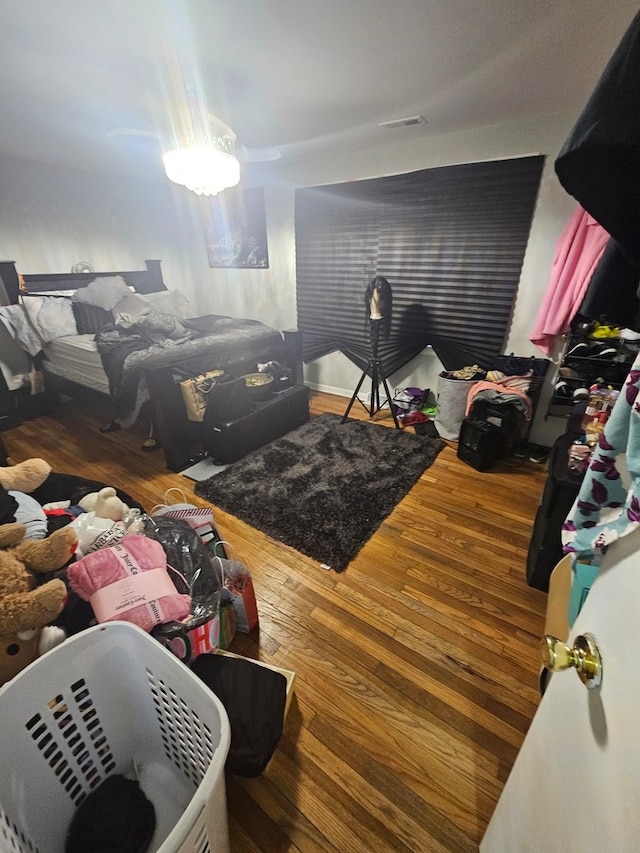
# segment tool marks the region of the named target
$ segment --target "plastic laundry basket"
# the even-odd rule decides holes
[[[61,853],[73,814],[85,795],[111,774],[136,772],[144,792],[155,806],[157,826],[150,852],[227,853],[228,837],[224,768],[230,741],[229,719],[219,699],[181,662],[148,634],[128,622],[109,622],[75,635],[40,658],[0,689],[0,739],[4,769],[0,777],[0,850],[24,853]]]

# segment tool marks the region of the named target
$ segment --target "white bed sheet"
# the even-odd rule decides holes
[[[43,370],[105,394],[109,394],[109,384],[95,340],[95,335],[90,334],[62,336],[44,346]]]

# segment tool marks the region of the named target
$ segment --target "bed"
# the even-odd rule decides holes
[[[179,382],[208,370],[219,369],[236,376],[256,370],[257,364],[276,360],[291,372],[294,382],[302,382],[302,365],[299,335],[296,331],[281,332],[255,320],[215,315],[198,316],[183,293],[165,288],[160,261],[147,259],[144,270],[70,274],[18,275],[14,262],[0,262],[0,319],[4,328],[46,377],[47,386],[73,393],[73,388],[88,389],[111,397],[114,423],[127,429],[144,414],[163,450],[170,470],[181,470],[197,455],[202,425],[187,420]],[[5,381],[11,391],[28,380],[24,374],[7,376],[4,367]]]

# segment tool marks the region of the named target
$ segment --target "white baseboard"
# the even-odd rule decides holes
[[[326,393],[348,398],[352,397],[353,389],[349,391],[344,389],[322,384],[312,383],[307,381],[305,383],[309,388]]]

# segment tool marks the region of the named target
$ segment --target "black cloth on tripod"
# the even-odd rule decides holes
[[[621,251],[633,267],[640,270],[640,13],[638,12],[603,72],[586,106],[565,142],[555,163],[555,171],[564,189],[577,200],[616,241]]]
[[[392,398],[381,360],[378,358],[380,334],[382,319],[369,320],[369,325],[371,345],[371,356],[363,370],[362,376],[358,382],[343,417],[343,422],[347,417],[354,403],[357,399],[364,405],[371,417],[386,405],[390,408],[396,428],[399,427],[395,411],[392,406]],[[369,405],[365,405],[358,396],[367,376],[371,377],[371,395]],[[380,385],[383,385],[384,397],[380,393]]]
[[[638,290],[640,279],[640,272],[632,265],[615,240],[611,237],[593,273],[578,314],[592,320],[606,319],[608,323],[640,331],[640,302]]]

